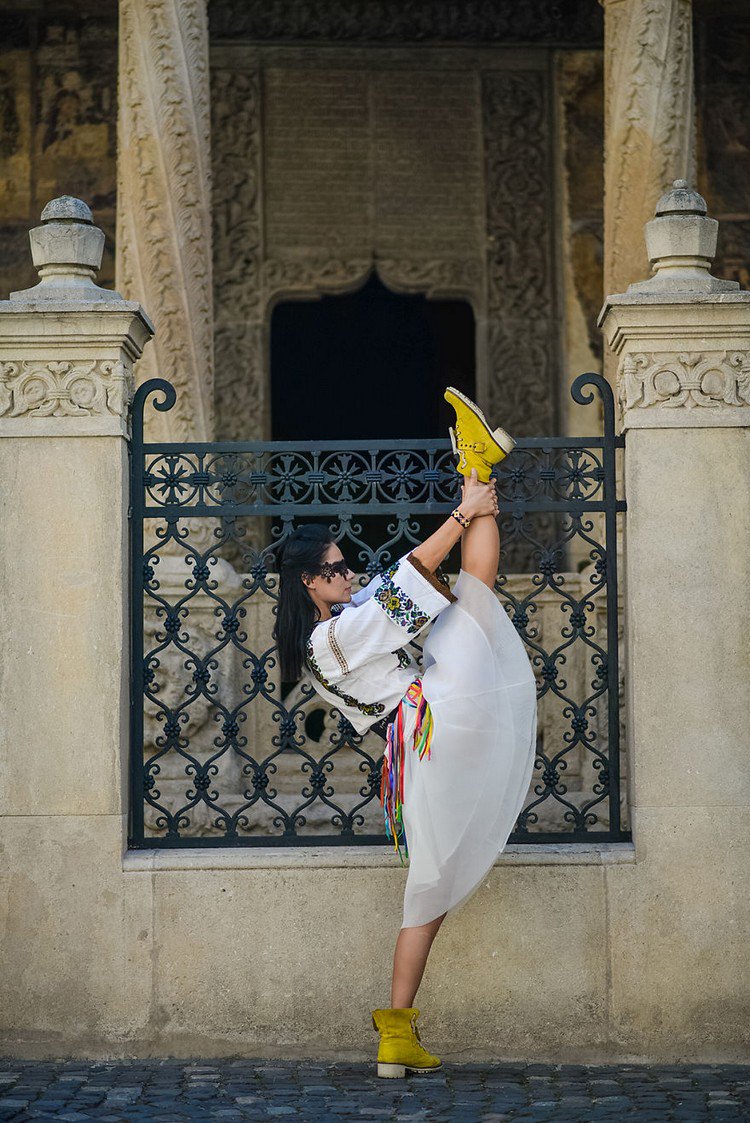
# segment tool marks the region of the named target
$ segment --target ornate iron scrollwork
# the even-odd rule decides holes
[[[152,394],[155,409],[169,410],[177,397],[168,382],[155,379],[140,386],[133,401],[132,484],[132,629],[131,847],[384,843],[379,801],[382,741],[374,731],[359,737],[343,717],[323,704],[308,682],[282,684],[271,634],[277,595],[275,552],[298,520],[325,520],[364,582],[413,546],[455,505],[459,484],[447,441],[316,442],[303,445],[279,442],[143,443],[143,411]],[[537,675],[541,721],[536,776],[512,838],[528,842],[626,838],[621,810],[616,526],[625,505],[616,495],[615,449],[625,443],[614,431],[614,403],[609,385],[600,375],[584,373],[571,386],[576,403],[603,402],[604,436],[521,438],[513,455],[496,468],[502,547],[497,594],[526,645]]]

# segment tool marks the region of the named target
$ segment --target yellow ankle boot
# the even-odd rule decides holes
[[[432,1055],[422,1046],[416,1021],[420,1011],[416,1008],[397,1009],[380,1009],[372,1011],[373,1024],[380,1034],[380,1040],[377,1058],[377,1073],[379,1077],[393,1078],[404,1077],[407,1071],[414,1073],[423,1073],[433,1071],[442,1067],[440,1059]]]
[[[506,457],[515,448],[515,441],[504,429],[491,430],[482,412],[477,405],[455,388],[449,386],[444,393],[445,400],[452,406],[456,413],[455,429],[449,429],[454,453],[458,455],[458,473],[470,477],[472,469],[476,469],[479,480],[484,483],[489,482],[492,467]]]

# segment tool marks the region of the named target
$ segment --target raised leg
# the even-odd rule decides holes
[[[391,995],[391,1008],[396,1009],[412,1008],[422,977],[432,943],[445,915],[443,915],[424,925],[402,928],[397,939],[394,953]]]
[[[462,569],[466,571],[486,584],[490,589],[494,589],[499,563],[500,542],[498,525],[495,516],[488,515],[473,518],[469,527],[463,537],[461,545],[462,557]]]

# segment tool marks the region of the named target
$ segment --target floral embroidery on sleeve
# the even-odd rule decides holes
[[[389,571],[384,574],[384,579],[378,590],[374,594],[374,598],[381,606],[388,617],[411,633],[417,632],[428,623],[431,617],[405,593],[400,587],[395,584]]]

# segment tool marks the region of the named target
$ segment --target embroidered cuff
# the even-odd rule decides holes
[[[430,583],[434,589],[447,599],[449,603],[454,603],[457,599],[455,595],[451,592],[446,582],[440,580],[436,575],[425,567],[414,554],[410,554],[406,559],[416,570],[422,577]]]

